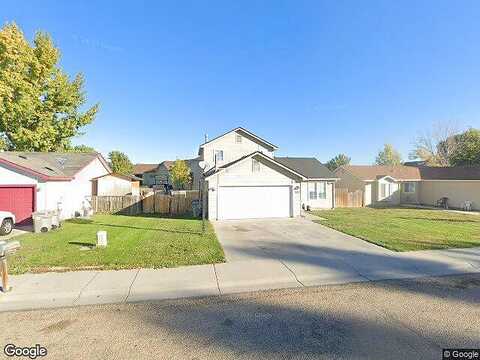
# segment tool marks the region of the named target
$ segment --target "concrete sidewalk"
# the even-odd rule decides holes
[[[96,304],[134,302],[214,295],[261,290],[373,281],[378,280],[448,275],[480,272],[480,248],[473,248],[400,253],[376,254],[351,251],[339,258],[337,254],[325,253],[323,259],[316,256],[314,262],[310,262],[307,254],[284,260],[276,259],[237,261],[220,264],[182,267],[169,269],[143,269],[112,271],[85,271],[58,273],[30,274],[11,276],[10,282],[13,289],[10,293],[0,293],[0,311],[20,310]]]

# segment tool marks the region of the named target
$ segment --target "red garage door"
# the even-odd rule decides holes
[[[32,213],[35,209],[35,187],[31,186],[0,186],[0,211],[9,211],[15,214],[17,224],[26,224],[31,222]]]

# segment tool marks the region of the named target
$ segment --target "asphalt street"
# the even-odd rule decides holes
[[[23,347],[39,344],[47,349],[47,359],[310,359],[441,359],[442,348],[461,347],[465,348],[480,347],[480,273],[458,276],[397,280],[259,292],[147,303],[87,306],[56,309],[0,313],[0,319],[3,329],[0,335],[2,349],[8,343]]]

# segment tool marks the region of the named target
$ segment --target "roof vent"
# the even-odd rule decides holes
[[[18,155],[19,157],[23,159],[27,159],[28,158],[24,155]]]
[[[49,167],[46,167],[44,168],[50,171],[55,172],[55,170]]]
[[[64,169],[65,164],[67,160],[66,158],[62,157],[57,157],[56,160],[59,164],[62,169]]]

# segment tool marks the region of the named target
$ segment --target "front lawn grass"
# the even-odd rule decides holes
[[[201,220],[192,219],[163,218],[151,216],[96,215],[90,220],[74,219],[65,221],[61,229],[45,233],[23,235],[14,239],[20,241],[21,249],[9,259],[9,266],[12,273],[78,270],[87,269],[117,269],[174,267],[184,265],[215,263],[224,262],[224,254],[211,225],[208,221],[206,231],[203,235]],[[95,248],[96,234],[100,229],[108,232],[108,246],[104,248]]]
[[[321,224],[395,251],[401,251],[454,248],[463,248],[480,246],[480,216],[471,214],[465,214],[439,210],[407,208],[339,208],[334,210],[320,211],[315,211],[314,214],[326,220],[315,221]]]

